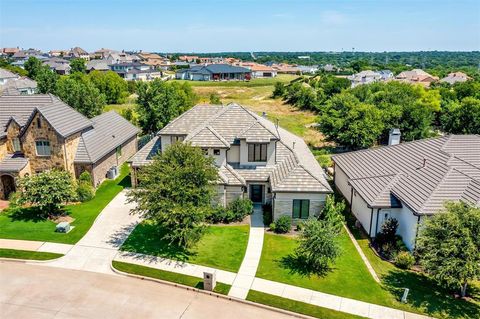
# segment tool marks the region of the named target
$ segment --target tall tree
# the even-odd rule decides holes
[[[70,61],[71,73],[79,72],[82,73],[86,73],[86,69],[85,60],[80,58],[75,58]]]
[[[449,133],[458,134],[480,134],[480,100],[473,97],[465,97],[461,102],[453,101],[449,103],[445,106],[441,116],[441,123],[444,130]]]
[[[93,71],[87,75],[88,77],[95,86],[101,93],[105,95],[107,104],[118,104],[123,102],[128,95],[128,87],[127,82],[123,79],[116,73],[112,71],[103,72],[97,71]]]
[[[139,123],[145,133],[155,133],[173,119],[193,106],[197,102],[197,97],[188,83],[181,84],[177,82],[170,83],[157,79],[149,83],[139,83],[137,87],[137,112],[139,116]]]
[[[480,275],[480,208],[474,207],[461,202],[448,203],[444,212],[436,215],[426,220],[419,230],[419,234],[417,239],[416,248],[420,263],[425,271],[431,275],[435,280],[447,287],[453,289],[460,289],[462,297],[466,296],[468,283],[479,279]]]
[[[187,144],[175,143],[170,146],[163,152],[154,158],[151,164],[142,168],[139,172],[140,187],[132,190],[128,195],[130,201],[137,203],[136,208],[132,211],[157,223],[160,228],[167,230],[163,238],[184,247],[189,247],[198,241],[205,227],[204,223],[207,215],[211,212],[214,193],[214,183],[218,177],[213,157],[206,157],[200,149]]]
[[[105,97],[88,79],[85,74],[76,73],[69,76],[64,76],[59,79],[57,83],[56,93],[63,101],[84,115],[90,118],[101,114],[105,105]]]
[[[47,65],[43,65],[39,70],[36,75],[37,87],[39,93],[45,94],[50,93],[55,94],[56,92],[56,86],[58,79],[58,74],[51,70],[50,69]]]
[[[41,61],[37,58],[32,56],[28,58],[24,65],[25,70],[28,72],[28,77],[32,78],[30,79],[35,79],[38,72],[42,65]]]

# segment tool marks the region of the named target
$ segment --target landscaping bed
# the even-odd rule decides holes
[[[94,198],[81,204],[69,205],[65,206],[65,214],[74,219],[72,226],[75,228],[67,234],[55,232],[55,223],[48,219],[39,217],[32,208],[23,208],[14,210],[8,209],[0,214],[0,238],[54,242],[59,243],[74,244],[80,240],[90,228],[98,215],[109,202],[120,192],[126,187],[130,186],[129,170],[127,165],[121,166],[121,174],[114,180],[105,180],[98,188]]]
[[[47,260],[56,259],[61,257],[65,255],[62,254],[53,253],[47,252],[40,252],[34,251],[20,250],[8,249],[0,248],[0,257],[5,258],[19,259],[34,260]]]
[[[183,249],[166,241],[161,239],[162,231],[150,221],[144,221],[135,228],[123,245],[121,250],[149,255],[197,264],[233,272],[237,272],[244,257],[248,241],[249,229],[249,225],[231,226],[219,226],[217,225],[209,226],[206,233],[194,247],[188,250]]]
[[[133,264],[116,261],[113,261],[112,264],[114,268],[120,271],[141,276],[153,278],[176,283],[192,287],[199,289],[203,289],[203,279],[195,277],[176,273],[152,268]],[[215,287],[214,292],[221,294],[228,295],[231,286],[223,283],[217,282]]]

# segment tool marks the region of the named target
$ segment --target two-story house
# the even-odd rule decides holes
[[[172,143],[187,142],[202,149],[206,155],[214,157],[219,175],[217,186],[218,202],[224,206],[238,197],[249,198],[255,203],[271,203],[275,219],[282,215],[289,215],[295,220],[304,219],[318,214],[323,206],[327,195],[332,192],[323,171],[308,147],[302,139],[287,131],[263,117],[256,114],[237,104],[230,104],[226,106],[198,105],[176,118],[166,126],[131,159],[133,184],[137,185],[138,170],[151,162],[154,155],[167,149]]]
[[[139,129],[134,126],[115,112],[105,113],[91,119],[87,118],[64,103],[55,95],[22,95],[0,96],[0,198],[7,199],[11,192],[15,191],[16,178],[37,173],[55,168],[65,170],[77,177],[84,171],[90,171],[95,187],[106,178],[107,173],[112,167],[121,165],[137,151],[137,136]]]
[[[118,74],[123,78],[128,81],[148,81],[152,80],[156,78],[161,78],[162,74],[160,70],[155,69],[149,65],[143,63],[137,62],[133,62],[131,63],[121,63],[111,64],[110,69]]]

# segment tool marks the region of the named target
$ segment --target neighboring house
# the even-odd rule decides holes
[[[70,58],[79,58],[88,61],[90,60],[90,56],[88,52],[83,49],[79,47],[74,47],[68,52],[67,56]]]
[[[383,79],[382,75],[378,72],[370,70],[365,70],[348,77],[348,78],[351,82],[351,86],[354,87],[360,85],[372,83],[380,81]]]
[[[132,63],[119,63],[110,65],[110,69],[118,74],[123,78],[128,81],[149,81],[153,80],[157,78],[161,78],[162,72],[154,69],[150,66],[139,62],[134,62]]]
[[[141,52],[137,54],[140,59],[142,63],[158,68],[167,69],[171,64],[169,60],[168,59],[157,54],[144,52]]]
[[[297,67],[303,75],[304,74],[315,74],[319,70],[318,66],[314,65],[298,65]]]
[[[299,68],[295,66],[287,64],[281,63],[279,64],[274,64],[273,63],[272,68],[277,71],[278,74],[297,74],[301,72]]]
[[[8,57],[12,57],[15,53],[19,51],[20,50],[17,46],[17,48],[2,48],[0,51],[0,55]]]
[[[413,69],[415,70],[408,71],[404,71],[398,74],[395,78],[397,81],[406,82],[412,84],[419,84],[426,87],[429,87],[431,83],[438,81],[438,77],[433,76],[424,71],[420,69]]]
[[[49,51],[49,56],[52,57],[62,57],[67,56],[69,51],[65,50],[53,50]]]
[[[137,135],[140,130],[113,111],[88,119],[64,103],[56,95],[38,95],[25,96],[0,96],[0,198],[5,199],[15,190],[16,178],[56,168],[65,170],[78,178],[83,171],[89,171],[92,175],[93,181],[95,186],[99,185],[106,177],[108,172],[112,167],[120,165],[137,152]]]
[[[19,78],[19,75],[8,70],[1,68],[0,69],[0,86],[3,86],[9,82],[12,81],[17,80],[15,79]]]
[[[452,85],[458,82],[465,82],[471,79],[468,75],[462,72],[455,72],[447,74],[447,77],[441,79],[440,82],[444,82],[448,83]]]
[[[139,62],[139,57],[135,56],[136,55],[131,55],[125,52],[117,52],[115,53],[110,53],[106,58],[108,65],[114,64],[129,63],[134,63]]]
[[[103,48],[101,48],[93,53],[93,59],[107,59],[110,54],[114,53],[118,53],[119,52],[114,50]]]
[[[70,74],[71,68],[69,64],[69,61],[62,58],[61,58],[55,57],[57,58],[52,58],[43,62],[43,64],[48,65],[52,71],[56,72],[58,74],[62,75],[66,75]]]
[[[324,205],[326,198],[332,191],[319,164],[302,139],[260,116],[237,104],[230,104],[226,106],[198,105],[191,109],[172,121],[166,126],[131,159],[133,185],[137,185],[137,170],[151,162],[152,156],[167,149],[174,142],[187,142],[202,149],[205,154],[213,157],[219,173],[216,189],[220,205],[226,205],[237,198],[249,198],[255,203],[271,203],[274,219],[284,215],[290,216],[296,221],[318,215]]]
[[[379,73],[381,77],[381,81],[388,81],[394,79],[394,75],[392,71],[388,70],[381,70],[377,72]]]
[[[276,77],[277,75],[277,71],[271,67],[265,65],[252,62],[246,62],[244,63],[240,63],[240,66],[250,69],[252,73],[252,78],[269,78]]]
[[[2,91],[0,95],[31,95],[37,93],[37,82],[27,77],[19,77],[14,80],[10,81],[1,87],[0,87]]]
[[[110,70],[110,68],[106,59],[99,60],[93,59],[95,60],[91,60],[86,63],[86,68],[87,72],[90,72],[95,70],[104,72]]]
[[[242,67],[234,66],[227,64],[211,64],[209,65],[197,65],[187,69],[181,69],[176,72],[176,78],[179,79],[197,81],[212,81],[235,80],[250,80],[252,75],[252,71],[246,68]]]
[[[335,172],[334,179],[336,187],[350,204],[352,212],[360,222],[368,235],[373,238],[379,233],[385,220],[390,217],[396,218],[399,223],[397,232],[411,251],[415,246],[418,226],[427,218],[441,211],[446,200],[463,201],[470,204],[480,206],[480,135],[450,135],[437,138],[433,138],[347,153],[333,156]]]
[[[43,57],[42,53],[40,50],[32,49],[29,49],[25,50],[20,50],[16,52],[12,55],[12,58],[15,60],[27,60],[30,56],[34,56],[40,59]]]
[[[178,60],[183,61],[189,63],[196,63],[196,61],[200,58],[197,56],[189,56],[185,55],[183,56],[179,56]]]

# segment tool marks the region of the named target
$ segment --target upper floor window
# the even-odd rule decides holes
[[[172,143],[178,142],[182,142],[184,140],[184,136],[172,136]]]
[[[220,155],[220,149],[214,149],[213,152],[213,154],[217,156]]]
[[[12,143],[13,144],[13,148],[14,152],[19,152],[21,151],[21,147],[20,140],[19,138],[13,138]]]
[[[50,156],[51,154],[50,142],[46,140],[40,140],[36,141],[36,152],[38,156]]]
[[[248,144],[248,161],[251,162],[266,162],[267,160],[267,145],[269,144]]]
[[[202,153],[203,151],[204,155],[208,155],[208,149],[206,148],[202,148]]]
[[[292,218],[297,219],[307,219],[309,216],[309,212],[310,200],[304,200],[294,199],[293,201],[293,205]]]

